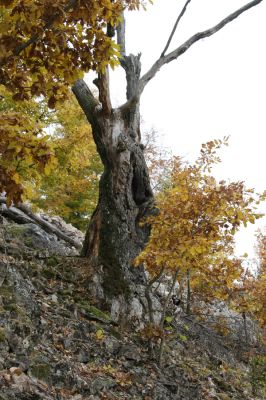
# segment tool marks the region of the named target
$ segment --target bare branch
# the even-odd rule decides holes
[[[163,331],[164,325],[166,310],[176,282],[179,271],[179,269],[177,269],[174,274],[172,283],[168,294],[165,300],[163,307],[161,316],[160,325],[160,326]],[[159,358],[158,360],[160,368],[162,363],[162,358],[164,349],[165,341],[165,334],[162,335],[160,344],[159,353]]]
[[[146,85],[156,74],[162,66],[176,59],[188,50],[193,44],[202,39],[211,36],[220,30],[229,23],[236,19],[243,13],[257,5],[264,0],[254,0],[229,15],[213,27],[204,31],[197,33],[191,37],[185,42],[176,49],[167,55],[157,60],[146,74],[142,76],[139,82],[138,93],[139,97]]]
[[[124,13],[122,13],[121,18],[122,18],[120,23],[117,27],[116,29],[117,31],[117,43],[120,47],[120,51],[121,57],[125,57],[126,55],[125,35],[125,22]]]
[[[178,25],[181,19],[185,13],[188,5],[191,1],[192,0],[187,0],[183,8],[178,16],[178,17],[175,23],[171,33],[169,37],[165,47],[160,57],[161,58],[163,58],[165,54],[168,49],[174,35]]]
[[[170,287],[169,292],[165,300],[162,311],[160,322],[160,325],[163,329],[163,326],[165,318],[166,309],[170,300],[173,290],[177,280],[177,277],[179,273],[179,268],[177,268],[173,276],[173,278],[172,283]]]

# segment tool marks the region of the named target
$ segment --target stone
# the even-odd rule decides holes
[[[52,302],[57,303],[58,302],[58,298],[56,294],[52,294],[51,297]]]
[[[121,346],[120,341],[115,338],[111,336],[109,336],[104,339],[104,344],[107,350],[114,355],[115,354],[116,354]]]
[[[141,321],[143,316],[143,307],[141,303],[137,297],[134,297],[131,301],[129,307],[130,307],[129,314],[129,319],[133,318],[134,317],[139,319],[139,321]]]
[[[30,367],[28,373],[29,376],[43,381],[47,383],[50,383],[51,381],[51,369],[50,365],[46,364],[37,364]]]
[[[99,377],[90,383],[90,393],[94,395],[98,393],[99,395],[104,390],[108,390],[116,386],[117,385],[115,380],[111,378],[105,378]]]
[[[86,350],[81,350],[78,354],[77,358],[80,363],[88,363],[90,359],[90,355],[89,352],[85,351]]]
[[[132,360],[138,362],[141,360],[140,352],[138,347],[132,344],[128,344],[124,345],[120,348],[119,355],[124,357],[129,360]]]

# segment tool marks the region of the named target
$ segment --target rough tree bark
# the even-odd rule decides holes
[[[190,2],[187,0],[179,15],[165,47],[160,57],[144,75],[140,77],[141,70],[140,55],[126,55],[125,44],[125,24],[123,20],[117,31],[117,39],[122,56],[121,64],[125,71],[127,83],[127,102],[119,108],[113,109],[110,101],[108,70],[105,74],[99,74],[98,78],[95,83],[99,90],[99,101],[94,97],[91,91],[83,80],[76,81],[72,89],[87,118],[91,125],[95,142],[104,166],[104,172],[100,180],[99,201],[88,228],[82,254],[90,258],[91,262],[103,268],[104,278],[103,286],[106,294],[111,297],[128,292],[128,280],[132,279],[131,262],[141,250],[148,238],[149,228],[138,225],[140,220],[153,206],[153,195],[150,185],[148,172],[143,153],[143,148],[141,142],[139,108],[140,97],[147,83],[152,79],[162,66],[176,59],[183,54],[195,43],[201,39],[213,35],[244,12],[259,4],[263,0],[254,0],[229,15],[212,28],[197,33],[171,52],[166,54],[180,20],[183,16]]]

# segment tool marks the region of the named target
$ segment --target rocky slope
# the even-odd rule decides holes
[[[219,400],[256,400],[263,399],[262,379],[263,365],[252,361],[252,354],[259,351],[257,343],[249,345],[229,335],[225,336],[205,323],[180,314],[172,321],[165,347],[162,368],[150,354],[144,332],[132,326],[119,326],[104,309],[96,308],[97,298],[91,289],[94,273],[85,259],[78,257],[76,249],[44,231],[30,221],[21,225],[9,221],[2,216],[0,230],[0,400],[62,400],[139,399],[150,400],[204,400],[212,399]],[[82,238],[81,234],[72,230],[75,239]],[[53,223],[58,224],[59,219],[55,219]]]

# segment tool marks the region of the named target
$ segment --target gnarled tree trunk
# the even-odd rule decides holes
[[[148,172],[143,153],[143,148],[140,137],[139,100],[134,95],[140,72],[140,59],[131,55],[123,59],[123,65],[127,73],[127,96],[129,100],[122,108],[112,109],[108,91],[108,73],[99,76],[96,82],[99,89],[99,97],[101,101],[100,106],[83,80],[75,82],[73,90],[92,127],[95,142],[104,166],[104,171],[100,179],[98,204],[89,224],[82,253],[103,269],[104,277],[103,287],[106,295],[112,297],[121,294],[126,294],[128,290],[128,283],[134,275],[131,265],[133,260],[143,248],[148,238],[149,231],[148,227],[141,227],[139,223],[142,216],[146,213],[153,203],[153,195],[150,185]]]

